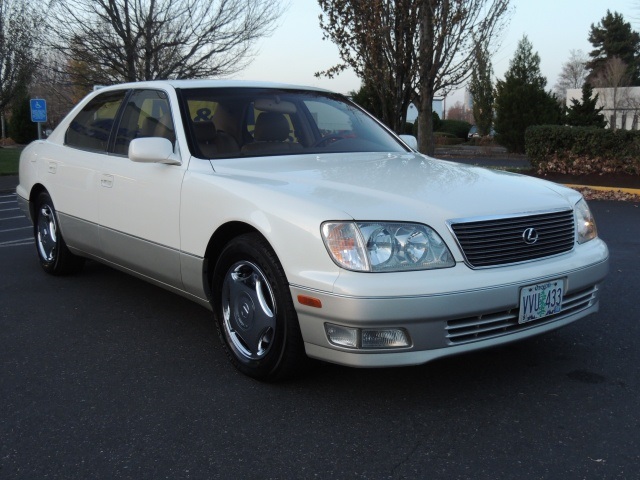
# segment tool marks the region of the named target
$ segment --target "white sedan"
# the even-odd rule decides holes
[[[544,333],[598,311],[599,286],[608,272],[608,249],[598,237],[590,210],[580,194],[563,186],[531,178],[433,159],[416,153],[414,137],[398,137],[346,98],[323,90],[282,85],[225,81],[168,81],[116,85],[91,93],[64,119],[47,140],[33,142],[21,153],[18,197],[25,213],[32,219],[40,263],[46,272],[56,275],[79,271],[86,258],[103,262],[186,297],[213,310],[222,343],[231,362],[244,373],[268,381],[298,374],[310,358],[359,367],[415,365],[440,357],[494,346]]]

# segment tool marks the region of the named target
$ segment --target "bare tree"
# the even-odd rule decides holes
[[[320,18],[320,25],[324,32],[324,38],[332,41],[338,48],[342,62],[316,75],[332,77],[350,67],[363,81],[363,85],[374,94],[381,108],[377,109],[383,114],[381,120],[398,133],[404,128],[407,109],[411,101],[413,91],[415,54],[414,50],[417,27],[417,2],[413,0],[317,0],[324,13]]]
[[[67,56],[70,69],[77,82],[87,85],[128,81],[179,78],[198,78],[229,75],[239,71],[250,62],[252,45],[259,39],[272,33],[274,25],[282,10],[277,0],[55,0],[49,17],[52,30],[57,33],[52,46]]]
[[[631,80],[628,67],[619,57],[612,57],[606,61],[594,81],[595,87],[599,88],[598,93],[601,95],[605,105],[604,110],[610,112],[608,120],[612,130],[616,130],[619,111],[624,109],[629,100],[629,93]]]
[[[34,67],[34,46],[36,42],[39,23],[35,12],[27,0],[0,0],[0,117],[2,138],[5,138],[5,110],[13,100],[20,89],[25,89]]]
[[[436,93],[444,95],[467,80],[471,74],[475,59],[475,48],[477,44],[491,46],[504,28],[509,12],[509,0],[421,0],[419,12],[420,22],[415,92],[416,104],[419,113],[418,130],[419,150],[432,155],[434,149],[432,115],[431,115],[433,99]]]
[[[563,65],[557,81],[554,87],[554,90],[559,99],[566,99],[566,89],[581,89],[590,71],[585,67],[589,60],[588,56],[581,50],[571,50],[569,58]]]
[[[324,73],[335,74],[350,66],[367,86],[372,80],[382,92],[387,85],[386,99],[406,111],[406,98],[412,98],[419,114],[419,147],[422,152],[434,153],[432,106],[435,93],[443,95],[468,80],[475,60],[474,50],[476,43],[490,46],[504,27],[509,9],[509,0],[318,0],[326,16],[321,18],[321,25],[327,37],[338,46],[343,63]],[[379,101],[384,102],[385,98],[381,93]]]

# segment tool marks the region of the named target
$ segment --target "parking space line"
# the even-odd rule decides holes
[[[8,229],[0,230],[0,233],[11,232],[21,230],[29,229],[33,229],[33,227],[31,226],[24,226],[26,227],[21,227]]]
[[[0,242],[0,248],[5,247],[17,246],[28,245],[34,243],[34,238],[33,237],[29,237],[25,238],[2,242]]]
[[[12,217],[0,218],[0,221],[16,219],[22,219],[27,217],[21,216],[14,216]]]
[[[14,194],[4,195],[0,195],[0,199],[7,198],[16,197],[16,193],[12,193]]]
[[[16,203],[16,200],[13,200],[9,201],[0,201],[0,204],[12,204]]]
[[[2,209],[0,209],[0,212],[4,212],[9,211],[19,210],[19,209],[17,206],[16,208]]]

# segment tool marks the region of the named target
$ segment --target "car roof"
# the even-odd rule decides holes
[[[162,88],[171,87],[175,89],[217,88],[263,88],[286,89],[297,89],[311,91],[327,92],[331,93],[331,91],[315,87],[296,85],[283,83],[247,80],[237,80],[227,79],[223,80],[213,79],[195,79],[193,80],[159,80],[125,83],[107,86],[96,87],[95,90],[108,90],[122,88]]]

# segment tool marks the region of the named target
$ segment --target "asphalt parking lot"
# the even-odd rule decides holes
[[[96,263],[88,263],[80,275],[51,278],[39,268],[28,221],[20,214],[13,193],[0,193],[0,479],[223,478],[471,478],[636,478],[640,469],[640,319],[636,302],[640,288],[640,206],[636,203],[592,201],[601,236],[610,244],[612,270],[603,288],[601,312],[543,337],[484,352],[447,359],[412,368],[359,370],[329,365],[321,365],[300,381],[265,385],[240,375],[230,367],[218,343],[209,312],[180,297]]]

